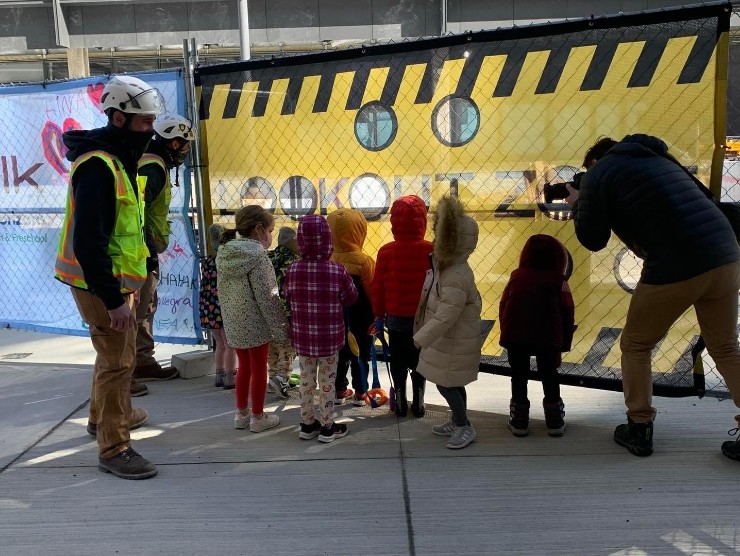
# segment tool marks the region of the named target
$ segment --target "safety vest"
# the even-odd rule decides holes
[[[112,272],[120,282],[122,293],[130,293],[142,287],[147,277],[146,260],[148,253],[144,240],[143,231],[144,197],[146,178],[137,177],[138,198],[120,160],[103,151],[92,151],[82,155],[73,162],[70,172],[64,223],[59,241],[55,269],[56,278],[69,285],[85,289],[89,289],[73,249],[75,203],[72,186],[72,179],[76,170],[80,165],[94,157],[99,158],[108,165],[115,179],[116,209],[115,227],[110,237],[107,251],[112,261]]]
[[[155,245],[157,253],[163,253],[167,249],[169,242],[169,236],[171,232],[171,223],[168,219],[169,208],[171,197],[171,189],[170,174],[162,158],[156,154],[146,153],[140,158],[138,166],[140,172],[145,165],[156,164],[163,170],[165,177],[165,185],[159,194],[146,205],[145,218],[145,225],[151,232]]]

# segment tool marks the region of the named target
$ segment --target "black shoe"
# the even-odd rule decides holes
[[[564,433],[566,426],[564,419],[565,414],[564,409],[564,404],[561,398],[549,401],[544,398],[543,405],[548,435],[552,437],[562,437]]]
[[[617,426],[614,433],[614,439],[616,443],[626,448],[633,454],[637,456],[644,457],[650,456],[653,452],[652,438],[653,436],[653,422],[643,423],[635,423],[629,418],[628,423]]]
[[[320,422],[318,420],[314,420],[312,424],[308,425],[302,422],[300,426],[299,438],[305,440],[310,440],[316,438],[320,433],[322,429]]]
[[[133,449],[129,447],[112,458],[99,458],[99,470],[106,473],[110,473],[120,478],[133,480],[146,479],[157,475],[157,469],[154,464],[144,458]]]
[[[406,398],[396,397],[396,415],[399,417],[406,417],[408,412],[408,402]]]
[[[331,442],[337,438],[342,438],[348,434],[348,427],[344,424],[339,424],[335,423],[330,427],[321,427],[319,437],[319,442],[327,443]]]
[[[424,402],[420,403],[416,400],[412,401],[411,409],[412,413],[416,418],[420,418],[424,417],[425,413],[425,407]]]
[[[736,461],[740,461],[740,425],[728,431],[728,435],[737,435],[737,440],[727,441],[722,444],[722,453],[727,457]]]
[[[528,399],[526,402],[515,402],[512,398],[510,401],[510,418],[508,422],[508,427],[512,434],[517,437],[524,437],[528,435],[529,417],[530,403]]]
[[[425,410],[424,399],[426,380],[424,377],[415,371],[411,373],[413,399],[411,407],[412,413],[417,418],[422,418],[425,414]]]

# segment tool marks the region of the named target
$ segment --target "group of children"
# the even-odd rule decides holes
[[[334,405],[348,399],[356,405],[365,405],[368,394],[367,371],[375,335],[387,330],[396,414],[405,418],[410,407],[414,417],[424,417],[426,380],[433,382],[452,410],[449,422],[432,427],[433,434],[448,437],[447,448],[464,449],[477,435],[468,418],[466,385],[477,379],[482,343],[480,319],[482,303],[468,259],[478,244],[478,226],[456,197],[444,197],[439,201],[434,222],[434,242],[426,241],[427,207],[420,197],[409,195],[395,200],[390,215],[393,240],[380,248],[376,262],[363,251],[368,223],[360,210],[340,209],[326,216],[308,215],[300,219],[297,231],[286,226],[278,231],[278,246],[270,252],[275,224],[272,213],[255,204],[241,208],[235,215],[235,230],[214,223],[210,230],[216,256],[205,258],[202,271],[200,305],[202,327],[212,330],[216,345],[216,386],[236,390],[235,428],[261,432],[279,425],[279,416],[263,413],[266,391],[287,398],[294,358],[299,357],[301,414],[299,439],[330,442],[349,433],[346,425],[334,422]],[[568,257],[564,246],[551,236],[537,235],[529,239],[501,299],[501,344],[507,349],[512,370],[512,395],[509,428],[518,437],[528,433],[527,381],[531,357],[535,355],[545,391],[544,406],[548,433],[562,436],[565,427],[557,374],[561,351],[568,350],[573,331],[573,305],[566,279]],[[315,392],[318,385],[319,418],[315,412]],[[406,391],[410,372],[411,394]],[[348,368],[353,384],[349,389]]]

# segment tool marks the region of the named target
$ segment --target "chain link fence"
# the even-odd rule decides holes
[[[498,344],[498,302],[527,238],[539,232],[557,236],[567,247],[572,262],[569,282],[576,302],[576,332],[573,349],[565,357],[561,375],[564,383],[613,389],[621,388],[618,340],[641,263],[614,236],[605,250],[591,254],[576,241],[569,206],[560,201],[545,202],[544,184],[570,181],[580,168],[585,150],[600,137],[643,132],[662,137],[682,163],[728,200],[740,200],[740,149],[728,140],[728,159],[722,162],[725,112],[729,113],[730,135],[740,136],[740,106],[725,103],[728,65],[731,86],[736,75],[727,57],[729,5],[702,6],[457,35],[330,52],[200,67],[195,71],[201,127],[200,141],[206,218],[232,225],[234,212],[242,205],[258,203],[274,211],[279,225],[295,226],[302,215],[352,207],[362,211],[370,223],[364,250],[374,257],[381,245],[392,239],[388,212],[395,198],[415,193],[430,207],[430,221],[441,196],[458,195],[481,228],[478,248],[470,260],[483,300],[483,370],[508,375],[508,359]],[[62,131],[103,125],[94,103],[99,79],[58,84],[0,89],[1,113],[6,126],[0,159],[4,199],[0,216],[1,291],[5,292],[0,321],[10,326],[70,333],[85,333],[65,287],[50,279],[63,210],[69,164],[63,159]],[[196,211],[189,194],[187,171],[175,190],[171,210],[176,229],[168,251],[161,257],[160,302],[154,327],[161,340],[186,342],[201,341],[194,301],[197,290],[197,260],[206,246],[194,247],[193,232]],[[681,318],[652,354],[656,395],[712,394],[725,397],[726,389],[708,356],[697,348],[698,327],[692,310]],[[173,90],[170,111],[189,113],[180,90]]]
[[[619,389],[621,380],[618,340],[631,293],[640,274],[640,263],[615,236],[599,254],[587,251],[576,241],[569,207],[561,201],[544,202],[543,184],[569,181],[580,168],[585,150],[601,136],[621,137],[637,131],[662,137],[674,155],[708,184],[714,161],[722,169],[722,149],[713,138],[724,120],[724,94],[730,8],[716,5],[599,18],[451,36],[328,53],[238,63],[196,69],[205,167],[204,177],[214,220],[233,226],[233,212],[241,206],[257,203],[274,211],[279,225],[295,226],[300,216],[350,207],[362,210],[370,224],[364,250],[375,257],[380,246],[391,240],[389,207],[401,195],[418,194],[430,208],[430,220],[441,195],[457,195],[481,226],[478,247],[470,259],[483,300],[483,369],[508,375],[508,361],[498,342],[498,303],[527,238],[540,232],[556,236],[567,246],[573,265],[569,282],[575,298],[577,330],[572,351],[566,355],[561,374],[564,383]],[[682,317],[653,353],[655,394],[686,395],[707,390],[722,397],[726,389],[707,358],[695,352],[698,330],[693,310]],[[725,164],[727,176],[737,175],[734,163]],[[695,360],[707,363],[706,380]]]

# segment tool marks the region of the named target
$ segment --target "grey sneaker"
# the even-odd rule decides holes
[[[442,436],[452,436],[456,428],[455,422],[450,419],[445,423],[441,425],[436,425],[432,427],[432,431],[435,435]]]
[[[445,446],[450,449],[461,449],[467,447],[475,439],[476,435],[474,428],[470,425],[466,426],[456,427],[450,439]]]
[[[279,425],[280,420],[277,415],[268,415],[263,413],[261,417],[257,418],[253,415],[251,418],[249,427],[251,432],[256,433],[262,432],[269,429],[273,428]]]
[[[99,463],[98,467],[100,471],[112,474],[119,478],[135,480],[150,478],[157,474],[157,469],[154,464],[144,458],[130,447],[111,458],[99,458]]]
[[[289,386],[288,379],[278,375],[277,375],[268,381],[268,390],[275,394],[284,399],[288,399],[288,394]]]
[[[245,429],[249,427],[250,423],[251,414],[247,409],[245,413],[237,410],[234,417],[234,429]]]
[[[224,390],[230,390],[235,388],[235,381],[236,371],[225,371],[223,378],[222,384]]]

